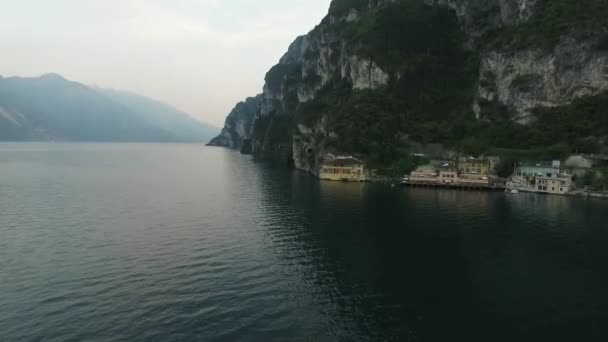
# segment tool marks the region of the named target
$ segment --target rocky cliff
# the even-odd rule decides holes
[[[241,149],[246,142],[250,139],[251,129],[254,119],[258,114],[260,110],[262,101],[262,94],[248,98],[246,100],[237,104],[229,114],[225,121],[225,125],[220,134],[209,142],[208,146],[219,146],[237,149]]]
[[[518,140],[522,144],[549,144],[556,134],[536,138],[536,110],[540,108],[557,108],[570,104],[578,98],[601,95],[608,90],[608,41],[606,16],[608,5],[596,0],[333,0],[326,18],[308,34],[296,39],[276,66],[267,73],[259,107],[251,121],[239,119],[239,129],[229,115],[223,134],[218,138],[222,145],[239,148],[239,142],[251,139],[251,152],[259,156],[292,161],[295,167],[315,173],[321,155],[329,150],[364,153],[377,165],[387,164],[402,152],[408,141],[437,142],[460,145],[460,141],[474,140],[498,147],[509,148],[510,141]],[[579,132],[580,138],[608,133],[608,127]],[[504,127],[504,134],[478,134],[481,128],[493,132]],[[522,126],[507,124],[505,120]]]
[[[534,119],[533,110],[539,107],[557,107],[571,103],[573,99],[600,94],[608,89],[608,52],[596,49],[599,37],[590,37],[576,38],[576,32],[562,37],[557,45],[548,50],[540,48],[532,48],[515,51],[494,50],[484,53],[481,63],[479,88],[473,108],[479,119],[485,115],[489,104],[496,103],[506,107],[513,120],[526,125]]]

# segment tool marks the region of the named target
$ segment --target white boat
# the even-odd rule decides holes
[[[515,189],[511,189],[509,193],[514,194],[519,194],[519,190]]]

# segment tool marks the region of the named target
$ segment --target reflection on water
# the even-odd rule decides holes
[[[563,197],[411,188],[395,189],[381,185],[316,181],[308,175],[257,162],[228,150],[182,145],[70,145],[20,144],[0,146],[0,324],[0,336],[7,340],[92,340],[327,341],[556,341],[606,341],[608,332],[604,325],[608,312],[608,251],[608,231],[604,213],[608,203]]]
[[[591,340],[599,340],[607,334],[598,323],[607,313],[608,300],[601,290],[608,280],[601,267],[608,261],[606,251],[597,241],[608,241],[607,231],[601,214],[607,203],[582,200],[559,196],[540,196],[531,194],[509,195],[498,193],[421,189],[392,189],[377,185],[318,182],[297,174],[290,178],[289,206],[299,212],[302,217],[297,235],[304,244],[297,248],[314,251],[313,255],[297,255],[296,259],[310,265],[301,273],[303,285],[312,280],[310,291],[315,293],[319,303],[330,303],[337,308],[328,317],[341,317],[341,325],[328,327],[339,332],[356,331],[358,336],[401,340],[406,336],[412,340],[447,340],[454,336],[466,336],[473,340],[535,340],[547,338],[587,336]],[[284,259],[294,257],[294,249],[282,249]],[[264,201],[275,201],[274,192],[265,192]],[[322,279],[311,280],[315,275],[323,275]]]

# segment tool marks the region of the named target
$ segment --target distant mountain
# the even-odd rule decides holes
[[[119,92],[94,89],[79,83],[70,81],[57,74],[48,74],[38,78],[0,77],[0,141],[60,141],[141,142],[170,142],[207,141],[214,133],[197,135],[193,133],[198,128],[202,132],[210,127],[189,118],[186,114],[173,110],[174,120],[170,119],[170,107],[149,99],[130,94],[122,96],[109,96],[114,93],[123,94]],[[124,97],[140,98],[139,102],[135,101],[118,101]],[[189,121],[194,128],[187,130],[182,127]],[[150,105],[144,106],[146,102]]]
[[[220,128],[203,123],[193,118],[186,113],[179,110],[165,103],[133,93],[129,92],[100,88],[93,88],[97,91],[111,100],[124,106],[138,115],[148,123],[166,130],[182,141],[203,142],[207,142],[217,135],[220,130]]]

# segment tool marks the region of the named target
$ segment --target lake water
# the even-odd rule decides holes
[[[0,144],[0,341],[486,341],[608,341],[608,202],[547,196],[424,189],[394,189],[381,185],[320,182],[304,174],[259,162],[230,150],[190,145],[51,144]]]

